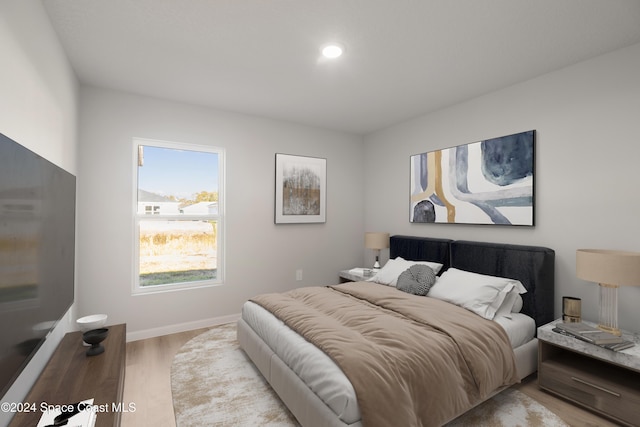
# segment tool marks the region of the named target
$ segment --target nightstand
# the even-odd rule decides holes
[[[640,363],[640,335],[623,332],[623,338],[635,342],[636,346],[616,352],[567,336],[552,331],[556,323],[561,322],[559,319],[539,328],[537,332],[539,343],[538,368],[538,383],[540,388],[607,417],[625,425],[635,426],[640,425]],[[594,326],[592,322],[583,322]]]
[[[355,281],[365,281],[369,279],[375,275],[376,270],[365,268],[352,268],[354,269],[340,271],[339,275],[340,279],[340,283],[350,282]],[[367,271],[370,271],[371,273],[367,275]]]

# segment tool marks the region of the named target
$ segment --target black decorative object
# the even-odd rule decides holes
[[[93,356],[98,355],[104,352],[104,348],[100,343],[105,340],[108,334],[108,328],[101,328],[88,331],[83,334],[83,341],[91,345],[91,347],[87,350],[86,355],[89,356]]]
[[[54,423],[45,427],[58,427],[67,425],[70,418],[76,415],[87,408],[88,404],[80,402],[72,405],[60,405],[64,407],[61,413],[54,418]]]

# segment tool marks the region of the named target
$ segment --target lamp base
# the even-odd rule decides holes
[[[599,283],[600,293],[600,312],[598,328],[602,330],[621,337],[621,332],[618,326],[618,286],[609,284]]]
[[[379,256],[376,255],[376,259],[374,264],[373,269],[378,270],[380,269]]]
[[[620,329],[599,324],[598,327],[601,330],[612,334],[617,336],[621,336],[622,334]]]

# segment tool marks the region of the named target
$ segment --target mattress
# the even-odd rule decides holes
[[[280,320],[259,305],[248,301],[242,308],[242,318],[271,349],[344,423],[349,424],[361,420],[354,388],[338,366],[327,355],[289,328]],[[521,346],[535,338],[535,321],[524,314],[513,313],[508,317],[502,317],[496,320],[505,330],[513,349]]]

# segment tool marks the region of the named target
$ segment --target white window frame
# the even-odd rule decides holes
[[[133,150],[133,199],[131,212],[133,217],[133,243],[134,247],[133,260],[132,295],[142,295],[223,285],[225,276],[225,156],[225,150],[221,147],[174,142],[134,137],[132,146]],[[217,220],[217,251],[216,278],[211,280],[147,286],[140,286],[139,281],[139,253],[140,229],[139,224],[140,220],[188,220],[192,218],[196,219],[203,216],[179,215],[161,215],[142,213],[138,213],[138,166],[139,146],[150,146],[171,149],[216,153],[218,157],[218,214],[205,216]]]

